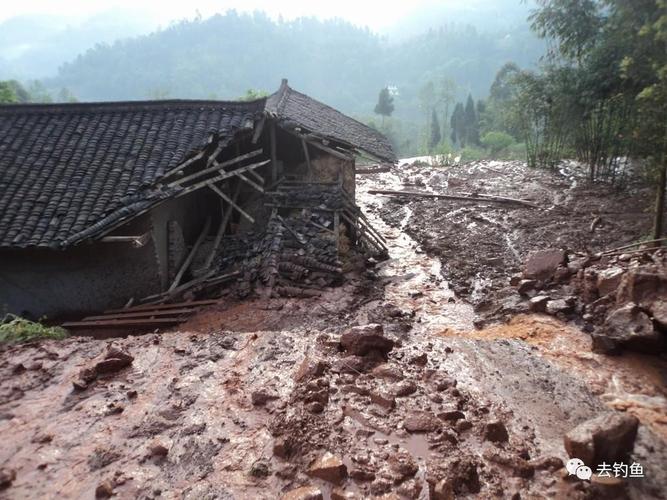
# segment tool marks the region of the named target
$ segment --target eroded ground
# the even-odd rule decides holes
[[[590,352],[590,337],[575,327],[543,315],[518,315],[506,323],[475,330],[475,312],[469,302],[513,273],[530,247],[548,244],[563,235],[586,234],[593,217],[601,216],[609,231],[587,234],[587,244],[602,247],[619,245],[641,233],[643,220],[612,216],[615,203],[629,203],[622,194],[599,205],[569,178],[533,171],[512,163],[470,166],[453,172],[434,169],[400,170],[364,178],[359,185],[361,205],[388,242],[391,257],[315,299],[256,299],[211,307],[174,331],[103,341],[80,338],[0,348],[0,436],[0,468],[11,483],[0,493],[5,498],[255,498],[317,498],[317,488],[324,498],[430,498],[612,498],[659,498],[667,488],[667,417],[664,358],[636,354],[611,357]],[[644,465],[645,477],[627,481],[621,488],[562,478],[563,435],[577,424],[610,408],[631,412],[642,421],[632,459]],[[391,201],[365,194],[369,188],[395,189],[405,182],[433,185],[438,178],[463,192],[484,189],[489,193],[530,198],[548,209],[531,212],[504,206],[459,205],[442,201]],[[350,356],[339,347],[340,336],[348,327],[381,323],[385,336],[397,342],[386,356]],[[128,366],[104,364],[109,347],[134,357]],[[316,473],[312,466],[328,454],[334,466]],[[106,368],[83,382],[82,369],[101,364]]]

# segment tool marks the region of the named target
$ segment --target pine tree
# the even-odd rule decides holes
[[[442,139],[440,126],[435,108],[432,112],[431,123],[431,130],[429,145],[429,149],[431,153],[438,146]]]
[[[469,95],[466,103],[464,116],[466,144],[475,145],[479,145],[479,126],[477,114],[475,110],[475,104],[471,95]]]
[[[388,88],[386,87],[379,92],[378,102],[374,108],[374,112],[382,116],[382,122],[383,126],[385,117],[391,116],[391,115],[394,110],[393,98],[390,93]]]
[[[450,121],[451,129],[451,138],[452,144],[458,144],[465,147],[466,136],[465,138],[465,111],[462,103],[458,102],[456,105]]]

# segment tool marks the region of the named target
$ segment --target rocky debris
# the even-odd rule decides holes
[[[551,456],[543,456],[529,461],[530,465],[532,465],[535,470],[546,470],[554,472],[564,467],[563,461],[559,457]]]
[[[13,482],[16,478],[16,473],[14,469],[0,468],[0,491],[9,488]]]
[[[113,374],[131,365],[134,359],[129,353],[112,344],[107,347],[106,352],[96,361],[90,366],[83,368],[79,373],[77,378],[72,382],[75,389],[80,390],[85,390],[89,384],[96,380],[98,377]]]
[[[663,341],[661,333],[656,331],[650,317],[635,303],[631,302],[619,307],[609,314],[601,328],[594,337],[594,349],[598,351],[607,352],[618,347],[625,347],[637,351],[652,353],[661,350]]]
[[[328,366],[325,362],[319,359],[315,359],[307,354],[294,375],[294,380],[298,382],[312,378],[316,378],[323,375]]]
[[[374,351],[381,353],[385,358],[394,346],[394,342],[384,336],[384,331],[382,325],[378,324],[370,324],[366,325],[353,327],[344,332],[340,339],[340,343],[343,349],[350,354],[361,356],[365,356]]]
[[[378,378],[398,381],[403,380],[404,376],[403,372],[396,366],[388,363],[384,363],[375,367],[372,371],[372,375]]]
[[[517,285],[517,292],[521,295],[528,295],[532,291],[534,291],[537,285],[537,281],[532,279],[525,279],[519,281]]]
[[[339,457],[329,452],[327,452],[311,464],[308,470],[308,475],[336,484],[340,484],[347,476],[347,468],[346,466]]]
[[[508,441],[509,437],[507,430],[505,426],[502,422],[498,421],[494,421],[486,424],[484,427],[483,435],[484,439],[493,442],[499,443]]]
[[[287,436],[279,436],[274,440],[273,447],[273,454],[281,458],[286,459],[290,457],[294,451],[295,447],[292,438]]]
[[[533,297],[529,301],[529,305],[530,311],[535,312],[547,312],[547,305],[550,300],[550,297],[546,295],[538,295]]]
[[[603,462],[611,463],[624,461],[633,449],[639,422],[637,418],[631,415],[615,412],[607,412],[581,424],[566,434],[564,438],[564,446],[570,458],[579,458],[587,465],[591,467],[596,466]]]
[[[427,365],[428,361],[428,357],[426,353],[422,353],[422,354],[416,356],[410,359],[409,363],[414,365],[423,367]]]
[[[547,249],[534,252],[528,258],[525,263],[523,274],[524,278],[529,279],[533,279],[545,281],[551,279],[555,274],[558,267],[565,264],[566,260],[565,251],[557,249]]]
[[[331,500],[357,500],[359,497],[352,492],[351,491],[347,491],[341,488],[334,488],[331,494]]]
[[[370,391],[370,396],[371,402],[384,408],[388,410],[393,410],[396,406],[396,402],[394,396],[391,395],[382,390]]]
[[[564,299],[549,300],[546,305],[546,312],[551,315],[556,315],[560,313],[566,313],[571,311],[573,306],[571,298],[567,298]]]
[[[398,452],[391,454],[388,459],[389,467],[393,474],[395,484],[401,483],[413,476],[418,472],[419,468],[413,457],[408,453],[404,451],[398,451]]]
[[[392,392],[395,397],[406,397],[411,395],[417,392],[418,388],[414,382],[410,381],[403,381],[396,384],[392,387]]]
[[[323,500],[324,497],[320,488],[313,486],[304,486],[290,491],[281,496],[281,500]]]
[[[465,419],[465,415],[461,410],[451,409],[438,413],[438,417],[445,421],[449,422],[454,423],[459,420]]]
[[[430,494],[432,499],[450,500],[465,496],[466,495],[479,493],[481,489],[477,460],[471,456],[464,455],[452,458],[444,462],[433,464],[429,462],[427,465],[427,475],[426,479],[429,485]]]
[[[487,460],[503,466],[510,469],[512,471],[513,475],[527,479],[533,477],[535,472],[535,467],[525,459],[519,456],[493,450],[487,450],[483,453],[483,457]]]
[[[406,417],[403,423],[404,429],[412,433],[418,433],[433,432],[442,426],[442,425],[438,418],[432,412],[417,411],[419,412],[413,412]]]

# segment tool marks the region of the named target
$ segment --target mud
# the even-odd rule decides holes
[[[400,172],[366,177],[357,187],[363,208],[388,241],[391,259],[368,267],[361,275],[349,274],[344,285],[311,299],[255,299],[242,302],[222,300],[173,331],[102,341],[82,338],[0,347],[0,431],[4,442],[0,452],[0,472],[12,481],[0,491],[1,498],[262,498],[278,498],[298,488],[311,486],[330,499],[343,491],[361,498],[395,495],[401,498],[611,498],[609,488],[563,477],[563,435],[577,425],[611,407],[637,415],[642,423],[632,459],[644,465],[645,477],[625,481],[620,498],[660,498],[667,489],[665,369],[663,360],[634,354],[611,358],[590,352],[590,337],[571,325],[544,316],[520,315],[507,324],[474,330],[473,292],[482,293],[484,282],[502,281],[500,264],[480,267],[470,279],[471,294],[462,296],[453,291],[463,282],[452,273],[454,245],[438,252],[439,245],[425,237],[428,209],[440,214],[440,223],[431,222],[428,231],[452,245],[474,244],[475,229],[453,231],[445,221],[459,220],[432,202],[398,203],[365,194],[369,187],[395,186],[413,174]],[[386,360],[379,355],[348,356],[339,345],[340,335],[351,326],[377,322],[395,343]],[[112,344],[133,356],[132,365],[99,376],[82,390],[71,383]],[[550,183],[567,182],[509,164],[490,168],[510,170],[553,201]],[[506,215],[507,208],[490,207],[490,213],[512,227],[520,217]],[[337,466],[317,473],[313,468],[329,452]],[[520,256],[529,243],[522,244],[520,225],[511,241]],[[476,208],[469,205],[460,216],[468,225]],[[502,258],[514,253],[509,246]]]

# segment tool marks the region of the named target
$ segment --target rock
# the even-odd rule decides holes
[[[438,417],[443,420],[454,423],[458,420],[465,419],[464,413],[458,410],[452,409],[453,410],[448,410],[438,413]]]
[[[667,300],[660,300],[652,302],[648,308],[648,309],[652,316],[654,321],[662,328],[667,331]]]
[[[610,267],[599,272],[597,276],[597,289],[600,297],[611,294],[615,294],[617,289],[621,282],[624,272],[623,268],[617,267]]]
[[[337,359],[332,363],[331,370],[335,373],[347,373],[357,375],[366,371],[368,367],[367,361],[364,357],[353,355]]]
[[[455,500],[456,496],[454,492],[453,486],[451,482],[447,480],[443,479],[436,484],[432,489],[430,497],[433,500]]]
[[[323,412],[324,410],[324,405],[318,401],[314,401],[307,404],[306,403],[306,408],[310,413],[314,414],[318,414]]]
[[[579,425],[565,435],[564,440],[565,448],[570,458],[579,458],[587,465],[592,468],[603,462],[611,463],[624,461],[633,449],[639,422],[637,418],[631,415],[614,412],[607,412]]]
[[[149,446],[149,456],[156,457],[166,457],[169,451],[167,447],[161,443],[157,442],[153,443]]]
[[[426,366],[428,361],[428,357],[426,353],[423,353],[410,359],[409,363],[414,365],[421,366]]]
[[[517,275],[512,275],[510,278],[510,283],[509,281],[510,286],[514,286],[515,288],[520,283],[522,279],[522,275],[520,274],[515,274]]]
[[[647,272],[642,270],[634,270],[625,273],[617,290],[616,299],[617,304],[622,304],[626,302],[633,302],[644,307],[657,300],[664,301],[667,296],[667,276],[659,274]]]
[[[517,287],[517,292],[521,295],[527,295],[529,292],[534,290],[537,284],[536,280],[529,279],[525,279],[520,281]]]
[[[483,455],[485,459],[502,465],[512,470],[515,476],[521,477],[527,479],[533,477],[536,469],[528,461],[521,457],[495,451],[486,450]]]
[[[337,484],[341,483],[347,476],[347,468],[340,458],[328,452],[326,452],[323,456],[316,460],[309,468],[307,472],[310,476],[319,478],[332,483]]]
[[[402,372],[397,366],[387,363],[383,363],[374,368],[371,372],[371,374],[378,378],[396,380],[402,380],[404,377]]]
[[[408,452],[400,451],[389,456],[388,461],[389,467],[394,475],[394,483],[400,483],[413,476],[418,472],[419,468],[412,456]]]
[[[323,500],[324,497],[320,488],[313,486],[305,486],[290,491],[284,494],[281,498],[281,500]]]
[[[618,308],[608,315],[603,325],[598,334],[606,336],[617,345],[633,350],[644,352],[653,353],[662,348],[662,339],[660,333],[654,330],[653,323],[647,314],[642,311],[635,303],[631,302]]]
[[[1,468],[0,471],[0,490],[8,489],[16,478],[16,474],[15,470],[11,469]]]
[[[571,302],[565,299],[558,299],[554,300],[549,300],[546,305],[546,312],[551,315],[555,315],[559,313],[566,313],[572,311],[572,306]]]
[[[112,373],[119,371],[124,368],[131,365],[134,359],[129,353],[111,344],[104,355],[104,359],[96,363],[94,369],[97,374],[100,375]]]
[[[529,307],[530,311],[535,312],[546,312],[547,307],[547,303],[550,301],[550,297],[545,295],[537,295],[539,296],[532,297],[529,301]]]
[[[537,470],[548,470],[554,472],[564,467],[563,461],[559,457],[551,456],[543,456],[532,460],[531,459],[529,463]]]
[[[328,365],[321,360],[312,358],[307,354],[293,377],[296,382],[300,382],[312,378],[322,377]]]
[[[384,331],[382,325],[376,324],[368,324],[368,325],[352,327],[342,334],[340,342],[344,350],[351,354],[360,356],[364,356],[368,354],[372,351],[378,351],[385,357],[394,348],[394,342],[384,336]]]
[[[470,421],[466,420],[460,420],[456,422],[456,427],[455,425],[456,431],[460,433],[465,431],[473,427],[473,425]]]
[[[294,450],[293,442],[292,442],[291,438],[284,436],[279,436],[274,440],[273,447],[273,453],[274,455],[284,459],[288,458]]]
[[[354,467],[350,472],[350,477],[356,481],[361,482],[370,482],[374,481],[376,476],[374,472],[368,468],[364,467]]]
[[[404,420],[403,425],[406,431],[414,433],[432,432],[441,427],[441,424],[437,417],[432,413],[428,412],[413,412]]]
[[[392,388],[392,392],[395,397],[405,397],[411,395],[417,391],[417,385],[410,381],[404,381],[397,384]]]
[[[278,399],[278,396],[270,393],[263,389],[256,391],[252,392],[251,397],[251,401],[254,406],[261,406],[265,405],[268,401]]]
[[[270,474],[270,469],[268,463],[262,460],[258,460],[252,464],[249,474],[254,477],[261,478],[268,477]]]
[[[384,392],[385,391],[378,390],[376,391],[371,391],[370,396],[371,402],[384,408],[390,410],[394,409],[396,405],[396,402],[393,396]]]
[[[508,441],[509,437],[507,430],[505,426],[502,422],[498,421],[494,421],[486,424],[484,428],[483,436],[486,440],[499,443]]]
[[[601,498],[608,498],[612,499],[617,498],[627,498],[626,487],[626,483],[622,478],[601,476],[594,473],[591,477],[590,481],[591,485],[591,489],[594,497]]]
[[[106,498],[110,498],[113,494],[113,486],[109,480],[105,480],[96,487],[95,493],[95,497],[99,499]]]
[[[564,251],[555,249],[547,249],[532,253],[525,262],[523,273],[523,277],[526,279],[548,280],[552,278],[559,266],[565,264],[565,255]]]

